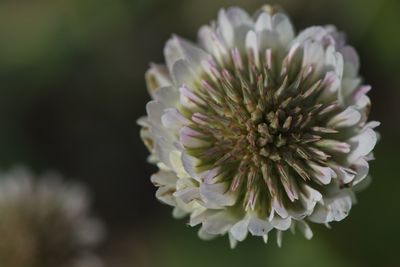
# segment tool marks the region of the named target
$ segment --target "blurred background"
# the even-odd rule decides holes
[[[358,195],[359,204],[354,207],[349,217],[340,223],[332,224],[333,230],[313,225],[314,238],[309,242],[300,235],[285,234],[283,248],[277,249],[273,233],[269,244],[265,245],[258,239],[249,239],[231,251],[226,237],[209,242],[199,240],[195,229],[187,228],[185,219],[177,221],[171,218],[171,208],[158,202],[154,196],[155,190],[149,179],[155,168],[146,162],[148,153],[140,139],[136,120],[145,113],[145,104],[150,99],[145,87],[144,74],[150,62],[163,62],[162,50],[165,42],[172,33],[194,40],[199,27],[216,18],[219,8],[238,5],[252,13],[266,1],[178,0],[1,0],[0,8],[0,168],[4,170],[16,164],[24,164],[39,172],[49,169],[59,170],[65,176],[83,182],[91,188],[94,196],[94,213],[105,221],[108,227],[108,238],[99,251],[110,267],[244,266],[344,266],[399,266],[400,211],[398,193],[400,186],[400,95],[399,87],[400,37],[400,0],[338,0],[332,1],[310,0],[285,0],[267,2],[281,5],[291,17],[297,31],[315,24],[333,24],[347,33],[348,40],[359,52],[361,59],[361,72],[365,81],[374,87],[370,94],[373,104],[371,119],[383,122],[379,128],[382,138],[375,151],[376,160],[370,165],[374,181],[367,190]]]

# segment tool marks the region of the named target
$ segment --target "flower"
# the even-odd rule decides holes
[[[0,246],[0,266],[31,267],[52,267],[56,266],[65,267],[99,267],[103,265],[99,258],[93,254],[92,249],[103,239],[104,233],[103,225],[98,220],[88,216],[89,200],[86,190],[80,185],[76,184],[64,183],[58,175],[53,173],[44,174],[38,180],[24,168],[16,168],[6,173],[0,173],[0,235],[2,239]]]
[[[345,43],[344,35],[331,26],[316,26],[305,29],[296,36],[291,22],[283,12],[271,6],[264,6],[252,18],[242,9],[234,7],[219,12],[217,21],[199,29],[197,45],[174,35],[166,44],[164,51],[166,66],[153,64],[146,74],[147,87],[153,100],[147,104],[147,116],[137,121],[142,127],[141,136],[151,153],[149,160],[159,166],[159,171],[150,179],[158,188],[156,195],[160,200],[174,207],[174,216],[190,215],[189,226],[201,225],[199,234],[204,240],[228,233],[232,248],[249,234],[267,239],[270,230],[277,229],[277,242],[280,247],[283,231],[296,228],[309,239],[313,234],[307,222],[326,224],[344,219],[348,214],[355,200],[354,191],[367,181],[372,151],[377,141],[377,134],[373,129],[380,123],[367,121],[370,105],[367,93],[372,87],[362,84],[358,75],[359,59],[355,49]]]

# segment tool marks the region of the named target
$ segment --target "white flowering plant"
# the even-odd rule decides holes
[[[332,221],[340,221],[347,216],[355,201],[355,190],[366,185],[369,171],[368,161],[373,159],[372,151],[377,141],[377,134],[374,130],[380,123],[368,120],[371,102],[367,94],[371,87],[363,84],[359,74],[359,58],[354,48],[346,44],[344,35],[333,26],[312,26],[296,34],[287,15],[275,7],[265,6],[252,16],[236,7],[221,10],[216,21],[200,28],[196,44],[174,35],[165,45],[164,53],[166,64],[152,64],[146,75],[147,86],[152,99],[147,105],[147,115],[137,122],[142,126],[141,137],[151,153],[149,161],[157,165],[160,170],[150,178],[158,188],[156,195],[161,201],[174,207],[174,217],[189,216],[189,226],[201,225],[198,235],[205,240],[227,234],[232,248],[249,234],[262,237],[267,243],[268,235],[274,228],[277,232],[277,242],[280,247],[283,231],[298,229],[308,239],[313,236],[309,222],[329,225]]]

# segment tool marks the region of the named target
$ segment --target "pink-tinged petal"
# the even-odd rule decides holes
[[[209,147],[210,145],[210,143],[200,138],[191,136],[181,132],[179,141],[186,147],[191,148],[196,148]]]
[[[365,95],[371,90],[371,86],[369,85],[363,85],[356,89],[353,94],[353,99],[354,103],[357,103],[360,99],[361,97]]]
[[[346,184],[350,183],[355,178],[356,174],[356,172],[350,169],[339,167],[335,167],[334,169],[338,179],[341,183]]]
[[[180,93],[180,101],[183,106],[190,108],[196,108],[199,104],[200,106],[204,106],[208,105],[203,101],[205,100],[202,99],[188,88],[186,85],[184,85],[179,88]]]
[[[337,93],[341,85],[341,81],[338,75],[333,71],[328,71],[325,75],[324,79],[322,83],[324,86],[324,88],[319,97],[319,100],[324,103],[324,102],[333,101],[331,100],[337,97]]]
[[[350,152],[351,148],[349,144],[344,142],[336,141],[338,140],[323,139],[323,140],[315,142],[316,145],[322,149],[328,151],[337,152],[346,154]]]
[[[201,125],[207,125],[208,123],[208,116],[205,115],[197,112],[195,112],[192,116],[192,121]]]
[[[309,162],[308,164],[312,169],[314,171],[313,176],[315,178],[321,183],[325,185],[329,184],[331,181],[333,174],[333,170],[329,167],[324,167],[319,165],[312,162]]]
[[[335,128],[343,128],[353,126],[360,122],[361,116],[360,112],[356,110],[356,109],[352,107],[349,107],[345,109],[345,110],[331,118],[328,123],[328,127]]]

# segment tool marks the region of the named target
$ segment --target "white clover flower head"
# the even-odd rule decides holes
[[[5,173],[0,173],[0,235],[2,239],[0,246],[0,266],[31,267],[52,267],[56,266],[65,267],[103,267],[102,261],[94,254],[93,250],[104,237],[104,225],[98,220],[88,216],[89,202],[89,196],[87,190],[79,184],[66,183],[61,180],[60,176],[54,173],[48,173],[37,178],[24,168],[19,167]]]
[[[267,239],[269,231],[277,229],[278,245],[281,244],[282,232],[289,229],[301,231],[308,239],[312,237],[312,232],[307,222],[326,224],[344,219],[348,214],[355,200],[353,191],[366,181],[373,149],[377,141],[377,134],[373,129],[380,123],[367,121],[371,101],[366,94],[371,86],[363,85],[358,75],[359,61],[356,51],[345,43],[343,35],[332,26],[306,28],[296,36],[290,20],[284,13],[270,6],[265,6],[252,17],[240,8],[233,7],[219,12],[217,21],[200,28],[198,44],[194,44],[174,35],[167,43],[164,50],[166,65],[152,65],[146,74],[147,87],[153,99],[147,105],[147,116],[137,121],[142,127],[141,135],[151,154],[150,161],[157,164],[160,170],[150,178],[159,189],[155,195],[162,201],[175,207],[174,216],[190,215],[190,226],[201,224],[199,234],[201,238],[208,239],[228,233],[232,248],[249,234]]]

